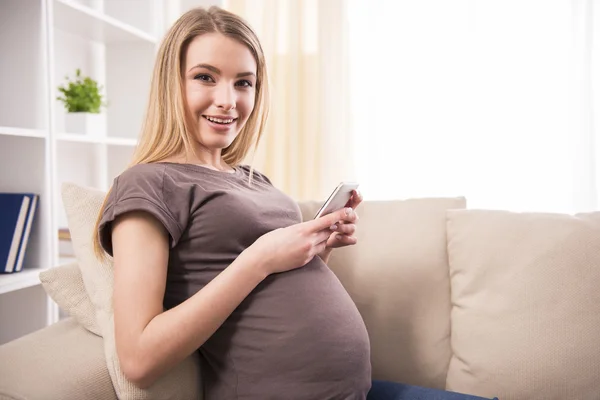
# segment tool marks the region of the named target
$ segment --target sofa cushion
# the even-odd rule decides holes
[[[448,364],[451,356],[450,341],[450,291],[446,247],[445,226],[446,210],[465,208],[465,198],[432,198],[391,201],[364,201],[357,210],[359,217],[356,245],[334,250],[328,264],[351,296],[362,316],[369,332],[373,375],[374,379],[392,380],[410,384],[440,389],[444,389]],[[305,220],[313,217],[321,204],[320,202],[303,202],[300,206]]]
[[[505,211],[456,210],[448,212],[447,226],[452,302],[451,322],[453,354],[447,378],[447,389],[488,397],[497,396],[502,399],[586,399],[599,398],[598,376],[600,369],[600,289],[600,213],[569,215],[542,213],[513,213]]]
[[[117,397],[108,372],[104,355],[102,339],[83,328],[71,317],[47,327],[0,346],[0,399],[39,400],[68,400],[95,399],[116,400]]]
[[[103,340],[106,362],[109,373],[119,399],[198,399],[202,398],[201,378],[197,353],[190,356],[172,370],[160,378],[149,389],[139,389],[126,379],[121,370],[116,351],[114,332],[114,324],[112,303],[113,285],[113,267],[110,258],[101,262],[94,256],[92,240],[96,220],[105,196],[104,192],[70,183],[63,183],[62,188],[62,198],[66,213],[74,251],[81,272],[82,282],[94,307],[96,318]]]
[[[46,292],[58,305],[61,309],[67,313],[86,329],[95,334],[101,336],[101,332],[96,320],[96,315],[94,307],[84,287],[80,268],[77,263],[71,263],[49,269],[40,273],[40,280]]]

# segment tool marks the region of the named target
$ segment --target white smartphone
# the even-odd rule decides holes
[[[359,184],[354,182],[341,182],[335,189],[319,210],[313,219],[316,219],[335,211],[336,211],[346,206],[352,195],[352,191],[357,189],[359,186]]]

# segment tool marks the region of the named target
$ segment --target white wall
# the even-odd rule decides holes
[[[46,93],[41,90],[44,86],[45,64],[41,44],[39,38],[43,37],[43,30],[39,21],[42,20],[40,0],[1,0],[0,11],[0,47],[2,51],[0,55],[0,87],[3,93],[0,97],[0,126],[7,126],[34,129],[47,129],[47,117],[45,105]],[[23,43],[34,43],[38,45],[24,46],[15,45],[15,36]]]
[[[223,6],[224,0],[170,0],[165,2],[165,7],[166,27],[168,27],[181,15],[187,11],[193,8],[198,7],[209,7],[213,5]]]

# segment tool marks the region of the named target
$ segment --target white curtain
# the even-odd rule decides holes
[[[469,208],[492,208],[519,211],[579,212],[599,209],[600,181],[600,76],[599,51],[600,0],[348,0],[352,127],[355,143],[356,173],[366,200],[434,196],[467,196]]]

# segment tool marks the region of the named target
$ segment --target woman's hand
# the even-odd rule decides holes
[[[354,189],[352,195],[346,206],[354,210],[349,214],[344,214],[344,218],[336,222],[337,229],[331,233],[327,241],[325,248],[319,255],[326,264],[333,249],[346,246],[354,245],[357,243],[357,239],[354,235],[356,231],[356,223],[358,220],[358,216],[355,211],[358,206],[363,200],[362,195]]]
[[[311,261],[313,257],[321,253],[326,249],[329,237],[338,229],[337,221],[354,220],[351,214],[346,216],[346,208],[316,219],[274,230],[263,235],[242,253],[246,257],[250,257],[254,260],[252,264],[258,266],[265,275],[292,270],[303,266]]]

